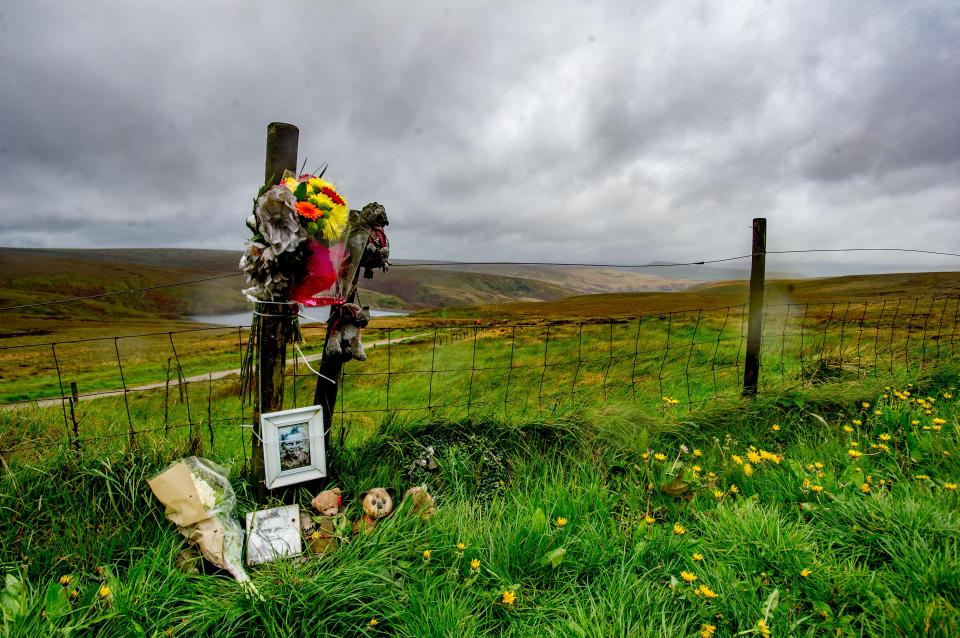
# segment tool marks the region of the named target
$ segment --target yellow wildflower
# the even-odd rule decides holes
[[[734,484],[730,484],[729,491],[731,494],[735,494],[739,492],[739,488]]]
[[[810,576],[812,574],[812,570],[808,568],[803,568],[805,569],[801,570],[800,575],[805,578]]]
[[[693,553],[692,556],[692,560],[696,562],[703,561],[704,557],[702,554],[698,553]]]
[[[649,452],[644,452],[642,455],[642,460],[646,461],[647,460],[648,460],[650,456]]]
[[[743,470],[744,474],[748,477],[752,476],[753,472],[753,468],[751,464],[747,463],[743,465]]]
[[[702,456],[702,452],[699,448],[695,448],[692,453],[694,457],[698,458]]]
[[[314,530],[311,534],[311,540],[315,541],[320,539],[321,537],[321,533],[320,535],[319,531]]]
[[[698,465],[695,465],[691,467],[691,470],[694,472],[698,472],[702,471],[702,467]]]
[[[853,441],[850,444],[851,447],[855,448],[859,447],[859,442]]]
[[[764,638],[770,638],[771,632],[769,627],[764,620],[760,619],[757,623],[756,627],[759,634]]]
[[[865,410],[869,409],[871,406],[871,404],[867,402],[863,402],[862,404],[862,408]]]
[[[712,638],[716,630],[716,626],[709,623],[706,623],[702,625],[700,634],[701,638]]]
[[[679,523],[675,523],[673,527],[673,533],[676,535],[682,535],[686,533],[686,529]]]
[[[947,482],[943,484],[943,488],[946,490],[951,491],[956,491],[958,487],[958,483]]]
[[[844,425],[843,428],[844,432],[849,434],[853,432],[853,427],[852,427],[848,425]]]
[[[665,461],[667,458],[665,454],[661,453],[657,452],[659,453],[654,454],[654,459],[661,462]]]
[[[723,491],[718,489],[713,492],[714,497],[717,499],[722,499],[725,494],[725,492]]]
[[[465,550],[467,546],[462,542],[458,542],[456,546],[457,550],[461,552]]]
[[[870,493],[870,485],[867,483],[863,483],[860,488],[860,491],[866,494],[866,493]]]
[[[758,464],[762,461],[760,454],[754,451],[747,452],[747,457],[750,462],[754,464]]]
[[[878,416],[882,415],[882,410],[878,409],[874,410],[874,415]]]
[[[109,587],[105,585],[99,588],[98,593],[98,598],[103,599],[108,599],[111,595],[111,591]]]
[[[817,462],[813,465],[818,469],[822,469],[826,466],[824,464],[820,462]]]
[[[855,449],[849,449],[847,453],[851,458],[856,459],[862,456],[861,452]]]
[[[694,590],[695,593],[706,598],[716,598],[717,596],[716,592],[712,590],[712,589],[705,585],[701,585]]]
[[[743,459],[738,455],[733,455],[732,454],[731,459],[734,463],[738,465],[742,465],[743,461]]]
[[[697,580],[698,577],[692,572],[685,571],[681,571],[680,575],[682,579],[686,582],[691,583]]]
[[[885,442],[891,440],[891,435],[887,433],[882,433],[878,435],[878,439]]]
[[[918,420],[912,420],[911,423],[911,425],[916,426],[920,424],[920,421]]]
[[[813,492],[818,494],[822,492],[824,490],[823,486],[817,484],[813,484],[810,488]]]
[[[862,420],[858,419],[853,419],[852,421],[853,425],[858,426],[862,425]]]
[[[915,479],[922,480],[930,480],[930,476],[925,474],[917,474],[919,475],[915,475]]]
[[[947,423],[948,422],[944,419],[938,417],[933,419],[932,418],[932,422],[937,425],[943,425]]]
[[[424,550],[422,554],[424,560],[429,560],[431,557],[431,550]]]
[[[480,565],[480,560],[475,558],[471,560],[470,564],[471,570],[476,571],[479,569]]]
[[[77,589],[73,589],[70,593],[70,599],[72,600],[76,600],[79,596],[79,592]]]
[[[760,456],[762,460],[772,462],[778,464],[782,461],[782,457],[780,456],[764,450],[760,450]]]
[[[953,398],[953,394],[949,392],[945,392],[943,395],[943,398],[947,399],[951,399]]]
[[[646,515],[644,519],[645,523],[649,525],[653,525],[656,521],[654,517],[649,515]]]
[[[72,580],[72,576],[70,575],[64,575],[59,578],[59,583],[60,585],[65,587],[69,585],[70,584]]]
[[[774,424],[771,426],[771,430],[777,432],[775,431],[780,431],[781,429],[780,425],[776,424]]]
[[[368,626],[373,627],[377,626],[379,624],[377,619],[374,617],[369,620],[368,625]]]
[[[556,525],[558,528],[562,528],[567,525],[568,521],[566,518],[562,517],[558,517],[556,520]]]
[[[515,593],[511,591],[504,591],[502,594],[502,602],[507,605],[513,605],[516,599]]]

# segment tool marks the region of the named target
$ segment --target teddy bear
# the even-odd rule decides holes
[[[337,532],[339,515],[342,504],[342,493],[338,487],[320,492],[311,502],[311,506],[318,512],[320,516],[312,516],[307,512],[301,512],[301,527],[307,544],[315,554],[322,554],[336,549],[338,545],[338,537]]]
[[[336,311],[337,315],[331,326],[331,332],[325,350],[325,355],[346,361],[352,358],[363,362],[367,358],[361,342],[361,329],[369,323],[370,316],[369,309],[352,303],[347,303],[334,307],[331,312]]]
[[[361,504],[363,512],[363,516],[354,526],[353,532],[355,533],[361,530],[368,531],[373,529],[378,523],[382,519],[390,515],[393,510],[393,497],[396,491],[391,488],[385,488],[377,487],[365,492],[361,494]]]
[[[410,514],[414,515],[419,514],[422,518],[428,519],[437,511],[433,497],[429,494],[424,486],[416,486],[408,489],[404,496],[404,503],[409,499],[411,503],[410,508]]]

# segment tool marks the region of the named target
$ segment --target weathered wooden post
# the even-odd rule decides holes
[[[763,310],[765,275],[766,229],[766,218],[754,218],[753,224],[751,275],[749,293],[749,319],[742,395],[746,397],[756,397],[759,375],[763,322]]]
[[[255,482],[254,490],[258,499],[265,495],[264,473],[264,455],[260,422],[260,414],[282,410],[283,403],[286,345],[291,316],[298,311],[296,306],[288,304],[286,299],[274,299],[277,303],[255,303],[255,312],[260,313],[262,322],[255,355],[254,398],[251,471]],[[267,134],[265,170],[265,185],[272,186],[279,182],[285,170],[296,171],[298,150],[298,128],[290,124],[274,122],[269,124]]]

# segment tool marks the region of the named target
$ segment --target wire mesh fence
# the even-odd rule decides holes
[[[740,395],[747,320],[746,304],[604,319],[427,325],[381,324],[363,331],[368,360],[344,366],[333,425],[337,441],[375,431],[387,421],[408,416],[460,418],[489,413],[519,415],[569,406],[624,404],[651,410],[687,410]],[[239,373],[249,331],[241,326],[185,330],[0,347],[0,456],[41,455],[52,447],[133,446],[175,442],[195,450],[214,448],[249,459],[251,407],[239,398]],[[760,393],[791,384],[882,378],[955,361],[960,297],[769,305],[764,309]],[[291,348],[285,375],[285,409],[312,405],[316,379],[311,362],[320,358],[326,329],[322,323],[303,325],[302,356]]]

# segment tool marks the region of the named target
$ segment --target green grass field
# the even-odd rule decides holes
[[[365,342],[387,341],[345,368],[334,425],[331,464],[353,519],[358,516],[357,496],[369,487],[426,485],[438,501],[438,513],[426,522],[401,510],[371,533],[347,537],[335,554],[250,569],[261,601],[220,573],[185,574],[177,557],[186,544],[150,492],[145,480],[185,453],[196,452],[230,465],[242,513],[256,508],[249,485],[250,407],[238,401],[236,376],[158,388],[79,402],[74,408],[82,447],[73,451],[68,405],[0,410],[0,569],[6,576],[0,598],[4,636],[90,635],[103,636],[736,636],[951,636],[960,633],[959,367],[956,354],[957,299],[937,297],[932,285],[920,299],[898,297],[900,283],[887,281],[867,295],[847,301],[843,287],[822,298],[794,287],[799,303],[767,307],[759,399],[740,399],[745,318],[735,292],[710,297],[721,309],[691,311],[645,295],[650,313],[612,312],[611,298],[573,298],[555,314],[477,309],[458,318],[413,317],[365,330]],[[84,393],[106,391],[139,384],[164,381],[177,357],[187,378],[238,367],[242,334],[232,329],[140,336],[56,345],[61,378]],[[3,401],[61,396],[50,345],[1,350]],[[286,407],[311,404],[315,377],[300,363],[288,369]],[[307,328],[304,351],[317,353],[323,329]],[[439,469],[429,472],[417,463],[431,447]],[[306,507],[311,494],[291,495]]]

